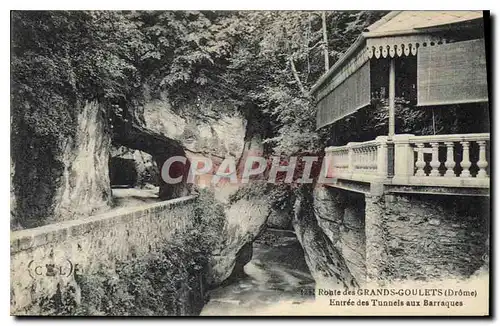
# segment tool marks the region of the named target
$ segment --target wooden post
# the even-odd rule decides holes
[[[389,126],[388,135],[389,140],[391,140],[395,133],[395,60],[394,58],[390,58],[389,77],[389,100],[388,98],[389,104]]]

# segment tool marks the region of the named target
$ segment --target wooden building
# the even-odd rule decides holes
[[[488,160],[490,135],[488,128],[488,97],[485,40],[483,34],[483,13],[470,11],[446,12],[422,11],[396,11],[390,13],[369,27],[326,74],[315,84],[311,91],[317,102],[317,129],[334,124],[361,109],[370,107],[375,100],[380,100],[385,106],[388,113],[388,125],[386,133],[365,142],[356,141],[326,148],[327,157],[331,160],[333,176],[338,178],[339,183],[350,181],[368,184],[373,182],[390,186],[410,186],[474,188],[481,193],[487,193],[482,189],[489,188],[489,167]],[[463,133],[420,135],[412,132],[403,134],[398,133],[396,128],[397,102],[402,101],[415,110],[426,110],[439,111],[451,106],[472,113],[465,117],[484,122],[472,133]],[[462,121],[468,126],[478,121]]]
[[[355,237],[356,247],[340,244],[348,266],[362,285],[365,280],[426,279],[469,276],[487,263],[489,244],[489,194],[491,170],[489,156],[490,141],[488,84],[483,11],[394,11],[368,27],[327,73],[321,77],[311,90],[317,104],[317,128],[333,129],[329,146],[325,147],[325,157],[329,166],[328,176],[335,180],[319,189],[321,199],[328,193],[331,216],[317,218],[322,229],[357,218],[364,232],[352,233],[346,227],[345,237]],[[378,129],[358,117],[356,126],[368,131],[354,139],[345,136],[346,130],[334,132],[338,126],[360,113],[377,109],[387,118]],[[410,130],[401,117],[403,110],[406,114],[414,112],[430,118],[420,123],[426,128]],[[444,118],[436,122],[434,113]]]

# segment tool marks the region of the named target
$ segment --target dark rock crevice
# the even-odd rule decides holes
[[[313,201],[313,191],[310,185],[302,187],[299,191],[295,205],[295,214],[293,220],[293,226],[298,239],[304,251],[307,264],[311,273],[319,285],[328,286],[335,288],[341,288],[346,289],[360,286],[359,284],[350,272],[345,260],[338,248],[332,242],[319,226],[315,217]]]

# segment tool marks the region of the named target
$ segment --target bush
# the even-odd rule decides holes
[[[206,261],[196,254],[197,249],[179,241],[177,244],[167,243],[161,251],[151,253],[141,257],[118,263],[115,272],[103,272],[96,275],[82,277],[78,282],[81,288],[82,304],[74,310],[74,314],[81,315],[136,316],[153,316],[177,314],[193,303],[189,301],[189,292],[194,290],[200,284],[196,284],[196,276],[205,267]]]
[[[191,231],[191,235],[185,239],[188,241],[196,241],[192,245],[203,250],[203,255],[208,255],[215,249],[220,240],[224,235],[224,228],[226,220],[223,205],[215,199],[214,193],[206,189],[200,189],[193,213],[197,227]]]

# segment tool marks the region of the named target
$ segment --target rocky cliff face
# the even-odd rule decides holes
[[[144,105],[144,116],[147,127],[170,138],[179,140],[188,152],[200,154],[207,156],[226,157],[232,157],[237,159],[241,156],[245,142],[245,136],[246,120],[239,115],[233,113],[234,109],[221,108],[218,106],[227,106],[223,104],[217,104],[201,101],[193,105],[197,105],[196,112],[201,111],[205,113],[193,114],[189,106],[184,107],[175,111],[169,102],[165,100],[154,100]],[[222,112],[232,112],[230,113],[220,113]]]
[[[108,209],[111,202],[111,192],[109,179],[108,164],[111,141],[109,134],[106,130],[106,124],[99,111],[99,106],[95,103],[86,105],[78,117],[78,126],[74,142],[64,144],[61,158],[64,168],[61,180],[62,187],[58,189],[55,198],[55,220],[66,220],[73,219],[78,216],[87,216]]]
[[[267,218],[269,214],[269,209],[267,203],[262,200],[257,200],[253,201],[242,199],[227,207],[225,212],[227,219],[224,228],[225,237],[220,241],[219,248],[214,254],[210,262],[209,285],[214,286],[218,285],[231,276],[231,274],[237,274],[241,273],[243,266],[251,260],[252,256],[252,243],[265,227]]]
[[[365,251],[364,212],[364,200],[362,195],[351,194],[347,195],[344,191],[328,189],[324,187],[316,187],[313,194],[314,198],[314,215],[319,227],[335,247],[344,260],[349,271],[359,285],[364,285],[366,280]]]
[[[58,138],[47,136],[38,136],[31,133],[29,126],[19,126],[13,134],[12,155],[13,167],[15,171],[12,177],[12,188],[14,192],[15,203],[12,214],[12,228],[28,228],[63,220],[73,219],[80,216],[87,216],[99,211],[107,209],[111,203],[111,191],[109,183],[108,168],[109,149],[111,141],[106,122],[98,104],[94,103],[88,103],[78,112],[76,128],[72,137]]]
[[[248,137],[247,130],[247,122],[241,115],[237,114],[235,109],[223,103],[213,103],[205,101],[198,101],[191,105],[197,105],[196,110],[188,106],[173,108],[167,100],[154,100],[144,106],[144,119],[147,127],[170,138],[179,140],[186,150],[187,157],[191,159],[204,157],[212,159],[215,165],[219,164],[224,158],[233,157],[236,163],[243,162],[245,157],[262,153],[262,141],[259,135]],[[232,276],[241,274],[244,265],[252,259],[252,243],[266,225],[266,221],[270,213],[270,209],[264,200],[239,200],[234,203],[229,203],[228,199],[229,195],[238,189],[239,185],[225,184],[215,187],[210,185],[211,175],[197,179],[197,185],[202,188],[209,187],[215,194],[216,199],[225,205],[225,214],[226,218],[223,235],[220,240],[218,248],[211,257],[207,282],[210,287],[217,286]]]
[[[214,166],[214,171],[225,158],[231,157],[237,163],[244,152],[248,151],[245,145],[246,121],[235,108],[223,103],[215,103],[201,100],[191,104],[184,104],[174,108],[167,99],[156,99],[148,102],[142,109],[141,116],[146,127],[150,130],[180,143],[185,150],[188,159],[210,158]],[[160,178],[161,166],[152,167],[153,158],[148,154],[137,150],[132,150],[122,147],[112,151],[113,158],[134,160],[137,173],[136,179],[138,184],[147,183]],[[226,185],[222,187],[212,187],[219,199],[225,202],[229,194],[235,191],[237,187]],[[210,187],[212,173],[202,176],[197,176],[195,183],[201,188]]]
[[[336,245],[340,238],[340,233],[337,231],[339,222],[338,216],[334,216],[327,222],[334,227],[329,232],[324,232],[318,221],[317,216],[318,212],[326,212],[325,207],[321,208],[314,202],[312,190],[304,187],[297,199],[295,205],[295,212],[293,220],[293,226],[297,237],[304,251],[306,262],[310,271],[319,287],[325,287],[343,289],[359,286],[359,284],[348,266],[341,249]]]
[[[40,139],[27,134],[20,138],[25,142],[17,147],[11,163],[13,186],[13,206],[12,223],[15,228],[28,228],[63,220],[75,219],[92,215],[110,208],[112,204],[112,197],[109,174],[109,156],[134,162],[138,175],[144,174],[154,166],[154,158],[149,154],[125,146],[117,147],[112,146],[112,136],[109,131],[109,126],[98,104],[90,103],[80,110],[77,120],[77,127],[73,137],[45,143]],[[157,100],[145,105],[143,113],[145,128],[179,142],[186,148],[188,157],[208,157],[220,160],[226,157],[233,157],[237,162],[245,150],[246,120],[240,116],[231,112],[236,110],[220,109],[215,104],[197,103],[206,106],[205,115],[197,116],[188,113],[190,108],[186,107],[176,113],[167,101]],[[265,226],[270,210],[265,202],[241,200],[229,206],[227,196],[238,188],[230,185],[215,190],[220,201],[226,204],[225,236],[220,239],[220,248],[212,257],[210,270],[209,284],[213,286],[221,283],[231,275],[242,271],[243,266],[252,258],[252,243]],[[253,137],[249,142],[248,151],[262,146]],[[21,148],[27,148],[31,159],[21,156]],[[18,217],[30,217],[23,220]]]
[[[287,230],[293,229],[292,222],[292,213],[286,210],[284,210],[272,209],[272,210],[267,221],[267,226],[271,228],[273,228]]]

